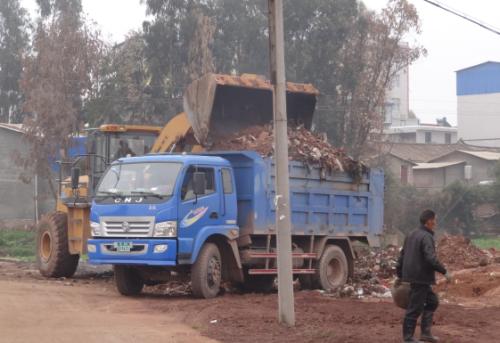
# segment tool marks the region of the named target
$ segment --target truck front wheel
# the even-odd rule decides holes
[[[126,266],[122,266],[114,265],[115,282],[118,290],[120,294],[127,296],[131,296],[138,295],[142,290],[144,286],[144,281],[138,272],[138,271],[133,268]]]
[[[202,248],[198,256],[197,260],[193,265],[191,269],[191,283],[193,295],[198,298],[205,298],[207,299],[216,297],[219,292],[222,278],[222,261],[220,252],[216,244],[212,243],[205,243]]]
[[[347,259],[343,251],[340,247],[333,245],[328,245],[325,249],[319,261],[316,277],[322,289],[327,290],[331,290],[344,285],[347,281],[348,277],[348,266]]]

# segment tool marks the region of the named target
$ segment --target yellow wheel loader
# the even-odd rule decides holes
[[[87,154],[77,156],[73,160],[60,162],[59,169],[59,182],[58,197],[55,211],[45,216],[39,221],[37,229],[37,265],[41,274],[48,277],[71,277],[76,270],[80,255],[86,254],[86,241],[90,234],[89,221],[89,212],[94,189],[106,166],[115,159],[128,155],[142,155],[149,152],[162,128],[151,126],[119,125],[104,125],[94,130],[89,130],[87,144]]]
[[[212,137],[218,134],[238,131],[251,125],[263,125],[271,122],[273,117],[273,96],[271,83],[262,76],[251,74],[244,74],[240,76],[210,73],[193,82],[187,87],[184,95],[183,112],[175,116],[163,127],[131,125],[105,125],[89,133],[87,154],[76,157],[71,161],[60,162],[59,189],[56,211],[45,216],[39,222],[37,234],[37,265],[42,275],[49,277],[70,277],[75,273],[80,256],[88,251],[86,243],[90,235],[89,212],[94,192],[101,176],[109,164],[120,157],[150,153],[187,152],[201,152],[210,147]],[[298,124],[302,124],[307,128],[311,127],[318,91],[310,84],[287,83],[287,113],[289,121]]]

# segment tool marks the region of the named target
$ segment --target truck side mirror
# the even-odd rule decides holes
[[[75,167],[71,169],[71,186],[73,190],[74,190],[78,189],[79,185],[80,171],[80,169]]]
[[[193,191],[195,195],[204,195],[206,191],[206,176],[204,172],[194,172],[193,175]]]

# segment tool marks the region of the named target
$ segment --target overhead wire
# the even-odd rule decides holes
[[[466,14],[454,9],[435,0],[422,0],[427,3],[443,10],[459,17],[470,22],[483,28],[498,35],[500,35],[500,30],[496,28],[491,25],[485,23]]]

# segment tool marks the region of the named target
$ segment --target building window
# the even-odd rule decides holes
[[[425,143],[428,144],[432,142],[432,132],[425,132]]]
[[[389,102],[388,101],[385,105],[385,124],[392,124],[392,111],[393,104]]]
[[[451,133],[445,133],[445,144],[451,144]]]

